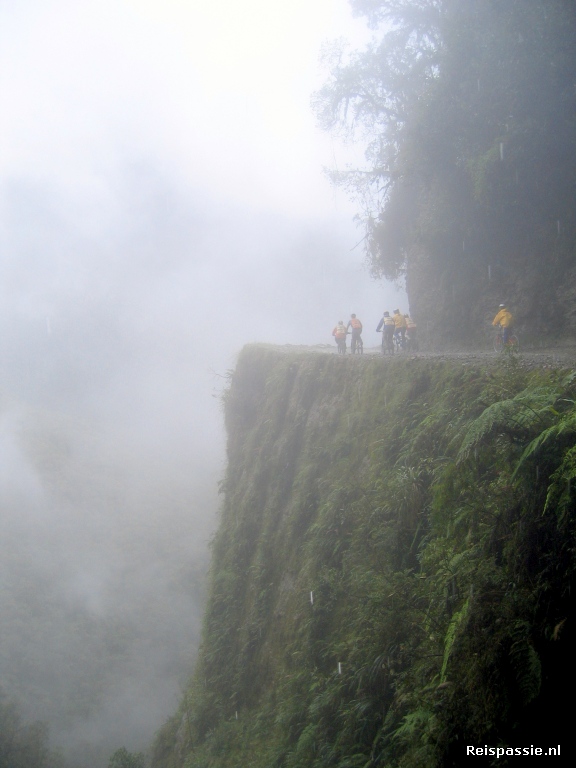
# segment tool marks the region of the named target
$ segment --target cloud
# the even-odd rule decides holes
[[[355,207],[328,186],[320,167],[333,162],[332,145],[315,127],[308,100],[319,79],[317,56],[323,38],[354,29],[343,0],[275,4],[258,0],[232,2],[20,0],[0,9],[0,240],[0,454],[6,467],[0,479],[6,538],[11,554],[2,561],[7,583],[20,586],[4,593],[12,633],[1,671],[14,690],[27,696],[26,713],[49,718],[54,734],[77,746],[87,740],[100,752],[122,733],[140,747],[148,729],[150,737],[177,699],[179,674],[188,669],[197,638],[210,533],[216,522],[216,486],[224,464],[224,438],[218,391],[240,348],[249,341],[302,344],[330,343],[333,324],[353,311],[374,328],[384,308],[403,303],[393,288],[368,281],[352,216]],[[145,689],[159,691],[143,714],[136,705]],[[135,712],[118,726],[119,712]]]

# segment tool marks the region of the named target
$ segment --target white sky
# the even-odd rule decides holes
[[[362,20],[351,17],[346,0],[242,1],[152,0],[5,0],[0,10],[0,226],[9,254],[20,253],[9,269],[18,271],[18,292],[0,270],[0,289],[9,292],[4,301],[48,315],[58,314],[61,297],[84,292],[114,294],[130,285],[143,288],[141,304],[168,303],[185,285],[201,312],[222,308],[217,317],[245,317],[252,330],[214,344],[236,351],[248,340],[309,343],[327,342],[334,322],[353,311],[375,324],[383,310],[404,301],[391,286],[373,283],[363,269],[363,247],[354,248],[363,235],[351,221],[357,209],[342,193],[331,188],[321,167],[344,167],[349,160],[361,161],[359,148],[343,147],[317,128],[310,107],[311,94],[324,80],[318,57],[323,43],[344,35],[356,48],[371,37]],[[280,276],[294,259],[295,243],[312,243],[311,229],[326,231],[327,241],[308,256],[310,270],[296,253],[300,266],[289,296],[283,291],[271,266],[277,264]],[[167,291],[146,295],[144,285],[150,278],[140,259],[141,241],[172,265],[148,287]],[[241,296],[258,281],[264,300],[280,290],[279,300],[257,318],[253,315],[263,305],[252,296],[247,306]],[[206,261],[200,276],[185,261],[185,240],[196,261]],[[194,216],[202,220],[202,233],[185,233],[183,224]],[[295,332],[294,315],[304,305],[311,320]],[[48,280],[34,283],[32,262],[45,272]],[[315,295],[310,277],[320,271],[323,283]],[[72,236],[86,245],[83,253],[70,243]],[[245,282],[227,279],[231,273],[244,275]],[[38,229],[39,211],[43,209],[44,231]]]
[[[186,181],[218,200],[242,201],[259,209],[276,209],[301,215],[326,214],[334,210],[334,195],[320,172],[321,164],[331,164],[342,150],[316,128],[309,106],[311,92],[323,81],[317,58],[322,42],[343,35],[358,42],[369,37],[362,22],[351,18],[345,0],[293,0],[289,3],[260,0],[208,2],[168,0],[108,1],[25,0],[2,12],[0,93],[9,110],[2,109],[0,167],[4,174],[26,173],[105,195],[98,182],[127,152],[153,155],[170,171],[178,170]]]

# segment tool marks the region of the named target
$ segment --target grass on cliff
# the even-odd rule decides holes
[[[225,402],[229,447],[221,523],[213,544],[212,580],[199,662],[179,710],[157,737],[154,768],[317,768],[426,767],[462,764],[465,744],[509,744],[558,742],[571,726],[558,691],[576,677],[571,650],[576,539],[574,497],[576,416],[573,374],[523,371],[511,360],[496,368],[414,360],[344,359],[326,355],[288,355],[252,346],[243,351]]]

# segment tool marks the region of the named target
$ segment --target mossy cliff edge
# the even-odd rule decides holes
[[[564,742],[564,754],[569,753],[570,713],[563,700],[575,683],[574,622],[576,529],[575,518],[576,437],[575,374],[569,371],[525,371],[512,359],[488,366],[442,361],[298,353],[253,346],[243,349],[224,401],[229,453],[220,526],[214,541],[210,591],[198,664],[178,711],[156,737],[153,768],[277,768],[463,765],[467,745],[552,746]]]

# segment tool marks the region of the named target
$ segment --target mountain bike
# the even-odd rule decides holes
[[[394,354],[395,350],[394,345],[394,339],[393,335],[389,336],[383,331],[382,336],[381,350],[383,354]]]
[[[401,333],[398,331],[396,331],[393,338],[395,351],[397,352],[404,351],[406,347],[406,343],[403,339]]]
[[[338,354],[346,354],[346,338],[344,337],[342,338],[337,338],[336,341],[337,344]]]
[[[505,351],[512,352],[519,352],[519,340],[516,334],[510,334],[507,343],[504,345],[503,333],[503,329],[499,328],[497,333],[493,341],[493,347],[495,352],[500,353]]]
[[[351,346],[351,354],[359,353],[357,354],[363,354],[363,342],[361,336],[356,336],[352,333]]]

